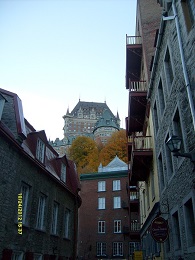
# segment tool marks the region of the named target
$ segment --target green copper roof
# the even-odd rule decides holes
[[[128,171],[126,170],[122,170],[124,171],[107,172],[103,172],[99,173],[97,172],[85,174],[81,174],[80,177],[80,181],[84,180],[88,180],[103,179],[113,178],[122,177],[127,177],[128,175]]]

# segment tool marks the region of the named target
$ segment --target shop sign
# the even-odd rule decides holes
[[[160,243],[163,243],[168,237],[169,229],[167,221],[163,218],[161,217],[157,217],[152,221],[151,226],[151,234],[154,240],[155,240]]]

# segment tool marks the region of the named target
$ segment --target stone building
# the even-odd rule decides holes
[[[100,164],[98,172],[89,174],[83,174],[80,176],[81,188],[82,205],[79,211],[79,225],[78,248],[78,253],[79,259],[100,259],[104,258],[111,259],[130,259],[135,249],[139,250],[140,243],[133,238],[129,238],[129,225],[126,189],[128,178],[127,164],[122,161],[116,156],[108,165],[104,167]],[[133,222],[135,227],[137,226],[137,215],[135,212]],[[133,197],[134,201],[136,201],[137,197]],[[134,233],[138,232],[136,228]]]
[[[23,116],[22,103],[17,95],[6,90],[0,89],[0,187],[0,213],[1,217],[0,228],[0,257],[2,260],[21,259],[31,260],[36,259],[76,259],[76,254],[78,213],[78,209],[81,204],[81,199],[78,193],[80,187],[74,163],[66,158],[66,156],[60,157],[53,148],[49,145],[45,132],[41,131],[37,132]]]
[[[91,138],[96,140],[97,142],[101,142],[106,143],[108,138],[114,131],[118,131],[120,128],[120,119],[118,114],[115,116],[109,108],[106,103],[90,102],[79,101],[71,112],[67,108],[67,114],[63,116],[64,122],[64,128],[63,126],[64,133],[64,137],[61,141],[57,138],[55,141],[51,141],[50,143],[58,153],[62,154],[72,143],[75,138],[79,136],[87,136]]]
[[[140,234],[144,259],[158,259],[194,259],[195,251],[195,213],[194,166],[195,128],[194,90],[195,52],[195,0],[166,0],[150,1],[137,0],[136,37],[134,42],[127,42],[127,48],[134,50],[133,54],[127,55],[127,69],[129,96],[129,114],[127,120],[129,162],[130,183],[136,183],[139,190],[140,200],[141,227]],[[160,240],[159,236],[155,238],[151,228],[152,221],[159,216],[165,220],[169,227],[169,232],[165,232],[165,239]],[[167,146],[168,141],[172,140],[172,136],[179,136],[182,140],[180,153],[177,148],[174,155]],[[146,74],[144,89],[140,86],[144,83],[131,82],[136,80],[135,75],[140,82]],[[131,56],[138,52],[140,57]],[[144,60],[150,56],[150,62]]]
[[[154,126],[155,153],[156,157],[159,178],[160,200],[160,210],[168,222],[170,229],[168,238],[164,246],[165,259],[194,259],[195,253],[195,182],[193,159],[191,156],[195,148],[195,108],[194,110],[195,99],[194,93],[195,85],[195,4],[194,0],[173,1],[158,0],[164,10],[159,27],[158,39],[154,59],[148,93],[147,96],[150,101]],[[169,150],[166,144],[167,140],[174,135],[178,136],[182,139],[181,153],[188,153],[189,159],[181,156],[177,157]]]

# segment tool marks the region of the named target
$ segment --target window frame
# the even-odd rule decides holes
[[[191,245],[189,240],[189,233],[192,233],[190,234],[191,240],[193,240],[193,233],[190,231],[194,230],[192,226],[192,229],[189,224],[188,218],[188,214],[185,207],[187,206],[185,206],[191,199],[192,203],[192,208],[194,219],[195,222],[195,192],[193,191],[191,191],[183,200],[183,207],[184,221],[185,231],[187,243],[187,247],[189,252],[195,252],[195,245],[193,245],[193,241]]]
[[[99,198],[98,199],[98,209],[101,210],[106,209],[106,206],[105,197],[101,197]]]
[[[38,205],[37,216],[36,225],[36,229],[40,230],[44,230],[45,228],[45,218],[46,202],[47,196],[45,194],[41,193],[39,197]]]
[[[119,180],[113,180],[113,191],[117,191],[121,190],[121,181]]]
[[[101,221],[103,220],[99,221],[98,222],[98,232],[99,234],[106,233],[105,222],[106,221]]]
[[[39,138],[37,138],[36,154],[36,157],[40,162],[44,163],[45,157],[44,159],[45,155],[45,143]]]
[[[97,256],[106,256],[106,248],[107,244],[104,242],[97,242],[96,245],[96,252]]]
[[[98,181],[98,192],[102,192],[106,191],[106,181]]]
[[[113,242],[113,256],[123,256],[124,252],[123,254],[123,242]]]
[[[121,220],[114,220],[114,231],[115,235],[117,233],[122,233]]]
[[[63,163],[61,163],[61,180],[65,183],[66,183],[66,179],[67,169],[66,165]]]
[[[26,184],[27,183],[22,182],[20,192],[21,190],[22,196],[22,223],[23,225],[27,225],[28,223],[27,213],[29,201],[30,185]],[[26,190],[24,193],[24,189],[22,188],[26,188]]]
[[[58,227],[58,219],[59,207],[59,203],[55,201],[54,200],[52,214],[51,230],[51,234],[56,235],[57,235]]]
[[[70,235],[70,209],[66,208],[64,212],[64,230],[63,234],[64,238],[69,239]]]
[[[116,209],[120,209],[121,207],[121,196],[116,196],[114,197],[113,198],[113,208]]]

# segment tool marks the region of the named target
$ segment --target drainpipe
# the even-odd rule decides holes
[[[173,11],[175,18],[176,27],[178,40],[180,52],[181,58],[182,66],[185,82],[186,87],[189,101],[190,108],[192,116],[194,131],[195,129],[195,110],[193,102],[189,79],[186,67],[186,63],[185,62],[183,49],[182,45],[181,36],[179,28],[179,23],[177,13],[176,11],[175,0],[173,0],[172,5]]]

